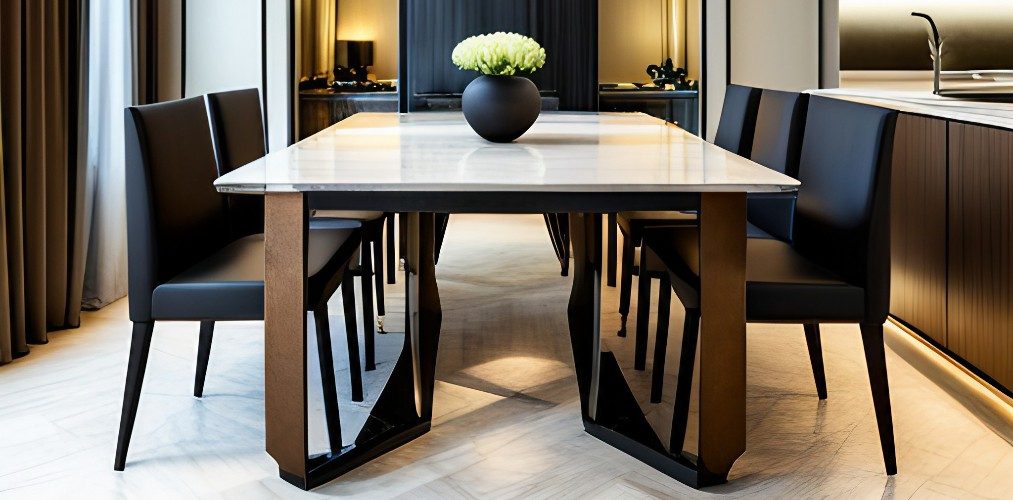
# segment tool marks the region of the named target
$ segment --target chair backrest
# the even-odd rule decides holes
[[[169,102],[127,108],[125,112],[128,255],[128,269],[130,316],[133,321],[150,321],[151,294],[154,288],[223,247],[228,242],[225,200],[213,187],[217,172],[204,98],[196,97]]]
[[[259,91],[255,88],[207,94],[219,175],[223,175],[264,156],[266,152],[266,144]],[[264,209],[262,196],[250,195],[229,195],[227,199],[229,210],[231,233],[237,237],[263,232]]]
[[[259,89],[247,89],[207,94],[209,108],[220,176],[237,168],[262,157],[266,154],[266,143]]]
[[[762,89],[751,147],[750,159],[769,168],[793,177],[797,177],[799,160],[808,101],[808,94]]]
[[[729,85],[726,90],[724,100],[714,144],[724,149],[748,158],[751,151],[754,132],[761,93],[760,89],[736,85]]]
[[[805,257],[833,271],[850,282],[866,289],[866,321],[883,322],[888,312],[889,300],[889,212],[890,168],[896,111],[819,96],[810,96],[798,175],[801,185],[798,195],[793,246]]]
[[[769,168],[796,178],[808,101],[808,94],[762,89],[750,155],[752,160]],[[755,195],[749,196],[747,216],[749,221],[769,234],[784,241],[791,241],[793,230],[794,196],[786,193]]]

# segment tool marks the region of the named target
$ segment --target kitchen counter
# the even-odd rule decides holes
[[[901,112],[983,125],[1013,130],[1013,102],[979,101],[936,96],[929,91],[910,91],[839,88],[807,91],[811,94],[837,98],[894,109]]]

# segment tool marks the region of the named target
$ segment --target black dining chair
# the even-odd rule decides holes
[[[808,98],[808,94],[763,89],[755,121],[754,136],[748,157],[761,165],[792,177],[797,177]],[[791,241],[796,197],[796,193],[759,193],[749,195],[747,199],[747,237]],[[667,272],[658,266],[644,266],[645,261],[642,257],[638,281],[638,298],[634,366],[638,370],[645,370],[652,279],[662,280],[664,285],[667,281]],[[659,397],[661,379],[655,379],[656,388],[652,390],[652,401]],[[685,221],[680,225],[696,225],[695,213],[693,218]],[[667,287],[662,286],[662,295],[659,300],[668,301],[664,294]],[[649,230],[653,226],[644,226]]]
[[[390,225],[393,214],[376,211],[336,211],[314,210],[311,205],[311,229],[320,225],[348,224],[361,226],[362,242],[359,261],[352,267],[352,272],[360,275],[363,298],[362,316],[364,329],[365,371],[375,370],[375,324],[385,316],[384,291],[384,255],[382,246],[385,221]],[[266,145],[259,90],[254,88],[207,94],[219,172],[222,175],[266,155]],[[229,195],[230,221],[239,232],[263,232],[263,196]],[[388,237],[388,255],[392,255],[393,238]],[[375,293],[377,321],[373,308],[374,288]]]
[[[826,390],[819,334],[819,323],[859,323],[886,470],[891,475],[896,473],[896,458],[883,335],[883,326],[888,314],[890,277],[889,232],[890,167],[896,111],[822,97],[810,96],[798,173],[800,182],[792,241],[749,238],[746,247],[746,321],[752,322],[804,324],[819,395],[825,398]],[[644,259],[662,264],[671,282],[672,288],[687,310],[676,392],[676,410],[673,419],[673,447],[684,439],[700,312],[700,291],[698,230],[691,227],[649,228],[644,237]],[[663,377],[668,311],[665,306],[658,320],[666,329],[659,332],[655,353],[655,377]]]
[[[632,276],[641,272],[635,261],[636,249],[641,247],[644,229],[651,226],[696,225],[696,213],[688,212],[677,212],[630,211],[617,214],[616,221],[624,239],[622,249],[620,271],[620,295],[619,310],[621,323],[617,334],[621,337],[625,337],[632,290]],[[725,96],[714,144],[724,149],[746,157],[750,155],[761,94],[761,89],[736,85],[728,85]],[[613,246],[614,231],[609,230],[609,248]]]
[[[133,328],[114,468],[123,470],[138,406],[154,326],[157,321],[200,321],[200,343],[194,393],[201,397],[215,321],[263,320],[264,310],[264,234],[231,235],[225,200],[213,187],[217,172],[204,97],[197,97],[170,102],[127,108],[126,113],[126,164],[129,313]],[[327,427],[332,450],[341,449],[340,421],[327,316],[327,299],[342,285],[347,309],[351,282],[346,271],[361,239],[358,228],[337,228],[311,230],[307,241],[308,304],[317,321],[317,336]],[[363,399],[357,336],[348,335],[353,398]]]

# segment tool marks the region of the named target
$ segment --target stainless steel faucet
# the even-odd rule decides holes
[[[940,94],[942,47],[943,43],[936,25],[931,17],[926,14],[918,12],[912,12],[911,16],[923,18],[928,21],[932,32],[932,37],[929,41],[931,56],[933,62],[934,82],[934,88],[933,93],[937,95]]]

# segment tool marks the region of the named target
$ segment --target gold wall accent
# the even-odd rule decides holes
[[[688,0],[599,0],[599,81],[605,83],[630,82],[649,82],[650,78],[645,71],[648,65],[661,63],[664,59],[671,57],[676,66],[686,67],[687,40],[686,19]]]
[[[374,40],[374,66],[369,69],[380,80],[397,79],[399,30],[398,27],[398,0],[338,0],[337,38],[348,40]]]

